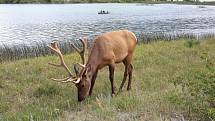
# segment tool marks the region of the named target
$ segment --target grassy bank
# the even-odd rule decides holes
[[[3,62],[0,66],[0,120],[5,121],[53,120],[70,121],[77,121],[81,120],[98,121],[104,120],[108,121],[117,120],[121,121],[128,120],[148,120],[153,121],[173,118],[178,120],[183,118],[191,120],[210,120],[215,118],[215,101],[214,96],[215,92],[215,39],[210,39],[199,41],[185,40],[181,39],[180,41],[160,41],[147,44],[139,44],[136,48],[133,62],[134,66],[134,80],[132,84],[132,90],[128,92],[124,89],[118,96],[111,98],[110,94],[111,90],[108,78],[108,69],[105,68],[100,71],[94,87],[93,95],[82,103],[77,103],[76,90],[73,84],[61,84],[50,80],[51,77],[64,77],[66,72],[62,69],[56,69],[47,65],[49,61],[57,62],[57,57],[53,56],[40,57],[31,59],[27,59],[11,62]],[[123,65],[118,64],[115,75],[117,89],[121,82],[123,74]],[[78,55],[73,53],[65,55],[65,59],[68,65],[80,60]]]

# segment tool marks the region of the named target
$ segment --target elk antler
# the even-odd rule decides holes
[[[85,51],[87,47],[87,42],[86,38],[80,38],[79,40],[81,41],[82,45],[83,45],[82,50],[81,50],[73,44],[71,44],[72,48],[76,50],[79,54],[80,55],[82,60],[82,64],[78,63],[81,67],[85,67],[85,62],[86,64],[85,59]]]
[[[47,63],[53,66],[60,67],[61,67],[65,68],[69,75],[69,76],[63,79],[56,79],[52,78],[52,80],[56,81],[60,81],[64,83],[69,82],[73,81],[71,82],[75,83],[79,83],[81,81],[77,80],[77,78],[73,76],[71,72],[65,62],[62,54],[59,48],[58,47],[58,43],[55,41],[50,44],[52,45],[48,45],[48,48],[50,48],[52,52],[56,53],[59,57],[60,59],[60,64],[58,65],[59,64]],[[78,81],[75,81],[76,80]]]

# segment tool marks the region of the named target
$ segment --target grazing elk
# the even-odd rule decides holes
[[[106,66],[110,67],[109,68],[109,77],[111,84],[112,91],[112,95],[116,94],[115,93],[114,80],[114,72],[116,63],[124,62],[123,63],[125,67],[125,68],[123,80],[120,86],[119,91],[121,91],[126,80],[128,75],[128,83],[127,90],[130,90],[131,88],[132,73],[133,67],[131,63],[133,54],[137,41],[136,35],[127,30],[118,30],[120,31],[115,31],[106,33],[96,37],[96,38],[92,46],[92,48],[88,59],[86,63],[85,60],[85,54],[84,54],[87,46],[87,42],[86,38],[84,38],[80,39],[80,40],[83,45],[83,49],[81,50],[72,44],[71,45],[80,55],[82,59],[82,64],[79,64],[81,68],[81,69],[78,70],[77,64],[75,64],[74,69],[76,73],[76,76],[72,75],[71,71],[68,68],[65,63],[62,55],[61,52],[58,47],[56,42],[50,43],[52,44],[47,46],[60,57],[61,64],[59,65],[48,63],[54,66],[60,67],[61,66],[65,68],[69,74],[68,78],[62,79],[52,79],[54,80],[64,82],[74,82],[78,90],[78,101],[80,101],[84,100],[86,96],[91,95],[94,86],[95,80],[97,76],[98,70]]]

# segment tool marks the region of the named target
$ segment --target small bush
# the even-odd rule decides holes
[[[207,112],[208,112],[209,118],[213,120],[215,119],[215,108],[209,108]]]
[[[191,40],[187,40],[184,44],[185,47],[191,48],[195,46],[200,44],[200,42],[196,40],[190,39]]]

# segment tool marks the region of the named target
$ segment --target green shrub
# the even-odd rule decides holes
[[[200,44],[201,43],[197,40],[190,39],[190,40],[185,41],[184,46],[190,48],[194,47],[195,46]]]
[[[215,108],[208,108],[208,112],[207,110],[209,118],[213,120],[215,119]]]

